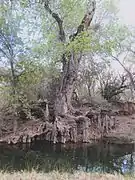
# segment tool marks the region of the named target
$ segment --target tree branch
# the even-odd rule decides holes
[[[118,58],[112,55],[112,58],[116,60],[123,68],[127,73],[130,79],[132,86],[135,92],[135,86],[134,79],[132,74],[121,62]]]
[[[1,29],[0,31],[0,39],[4,44],[9,52],[10,56],[13,57],[14,55],[12,47],[10,43],[9,42],[9,41],[5,35],[2,31]]]
[[[65,42],[65,38],[66,40],[65,35],[65,34],[63,26],[63,21],[62,20],[57,13],[55,13],[50,9],[49,4],[49,0],[45,0],[41,2],[44,3],[44,8],[50,13],[57,23],[59,28],[59,37],[61,42]]]
[[[130,48],[127,49],[130,51],[135,55],[135,51]]]
[[[5,51],[1,48],[0,49],[0,53],[1,51],[5,57],[7,57],[8,60],[9,58]]]
[[[90,5],[89,9],[82,20],[81,24],[78,26],[77,31],[76,33],[71,36],[70,37],[71,40],[73,41],[76,37],[76,36],[85,30],[88,30],[89,26],[90,26],[93,19],[94,13],[95,15],[96,5],[96,1],[94,0],[90,0],[92,1]]]

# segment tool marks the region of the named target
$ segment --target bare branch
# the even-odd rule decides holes
[[[132,86],[135,92],[135,84],[134,79],[132,74],[121,62],[118,58],[112,55],[112,58],[116,60],[123,68],[127,73],[130,79]]]
[[[127,49],[135,55],[135,51],[130,48]]]
[[[8,58],[9,60],[9,58],[6,52],[1,48],[0,47],[0,52],[2,52],[4,56]]]
[[[10,45],[9,41],[5,35],[2,31],[1,29],[0,31],[0,38],[1,40],[4,44],[8,50],[11,57],[12,55],[12,58],[14,54],[13,51],[11,44]]]

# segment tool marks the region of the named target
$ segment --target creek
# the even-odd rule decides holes
[[[76,171],[76,170],[88,172],[100,172],[115,173],[116,171],[123,174],[127,173],[131,174],[135,172],[135,148],[134,144],[113,144],[106,142],[100,142],[88,145],[89,144],[77,144],[79,145],[74,144],[60,145],[61,144],[53,145],[44,141],[39,141],[33,144],[27,144],[10,146],[6,145],[0,145],[0,170],[12,171],[29,170],[35,169],[39,171],[49,172],[54,170],[70,172]]]

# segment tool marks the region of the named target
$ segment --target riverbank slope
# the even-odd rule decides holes
[[[60,143],[64,144],[68,142],[77,143],[91,143],[91,141],[96,140],[107,139],[112,142],[125,143],[135,143],[135,103],[127,102],[118,102],[114,104],[116,105],[111,104],[111,107],[108,103],[106,106],[93,104],[93,105],[88,104],[79,108],[74,109],[72,113],[57,117],[53,123],[50,119],[43,118],[40,114],[37,118],[37,112],[39,114],[39,110],[33,110],[35,114],[29,118],[24,118],[17,116],[18,119],[15,122],[15,115],[13,114],[9,116],[9,110],[1,115],[0,134],[0,142],[3,143],[13,144],[22,143],[32,143],[38,140],[45,140],[50,141],[54,143]],[[36,105],[38,109],[39,107],[45,109],[46,105],[42,102],[42,107],[40,104]]]

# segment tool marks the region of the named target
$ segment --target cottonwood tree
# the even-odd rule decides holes
[[[82,45],[84,37],[85,36],[89,36],[87,32],[88,29],[91,24],[95,12],[96,6],[96,2],[94,1],[90,1],[90,3],[84,16],[80,24],[74,33],[69,36],[69,40],[67,45],[66,41],[67,37],[66,38],[66,33],[64,29],[63,20],[59,15],[59,14],[53,11],[52,12],[50,1],[42,1],[42,3],[45,9],[56,22],[58,27],[59,35],[59,40],[61,43],[66,45],[66,47],[65,51],[62,55],[61,57],[62,67],[62,74],[59,89],[57,93],[56,99],[55,102],[55,115],[65,114],[69,111],[71,110],[71,99],[75,82],[77,78],[77,75],[79,66],[83,53],[83,48],[78,47]],[[78,46],[75,45],[77,44]]]

